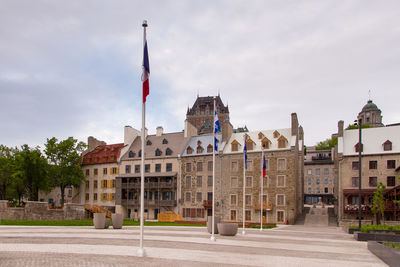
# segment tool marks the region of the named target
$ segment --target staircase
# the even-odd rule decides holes
[[[328,209],[324,207],[315,207],[311,208],[308,214],[306,214],[305,219],[304,225],[307,226],[328,226],[329,224],[329,222]]]
[[[112,214],[110,211],[102,207],[97,205],[85,204],[84,206],[85,210],[86,210],[92,213],[105,213],[107,218],[111,218]]]

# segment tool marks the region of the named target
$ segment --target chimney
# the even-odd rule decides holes
[[[140,131],[139,131],[135,129],[130,126],[125,126],[124,129],[124,144],[127,145],[132,143],[136,138],[136,137],[140,136]]]
[[[340,120],[338,123],[338,137],[343,137],[343,127],[344,123],[343,120]]]
[[[163,133],[163,127],[159,126],[156,128],[156,136],[161,136]]]
[[[293,136],[297,136],[298,134],[298,120],[297,115],[296,113],[292,113],[291,116],[291,135]]]
[[[106,142],[98,140],[92,136],[89,136],[88,139],[88,149],[86,150],[91,151],[97,147],[97,146],[106,145]]]

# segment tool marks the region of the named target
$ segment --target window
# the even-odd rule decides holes
[[[187,146],[186,153],[188,154],[192,154],[193,150],[190,146],[188,148]]]
[[[140,173],[140,165],[135,165],[135,173]]]
[[[89,181],[85,181],[85,185],[86,189],[89,189]]]
[[[276,202],[277,204],[275,205],[280,206],[284,206],[285,204],[285,195],[281,194],[277,194],[279,195],[276,195]]]
[[[318,168],[315,170],[316,174],[316,175],[320,175],[320,169]]]
[[[155,152],[155,156],[161,156],[162,153],[160,149],[159,151],[158,147]]]
[[[316,184],[320,184],[320,178],[317,178],[316,180]]]
[[[166,166],[166,170],[167,172],[171,172],[172,170],[172,163],[167,163]]]
[[[355,152],[359,152],[359,144],[358,142],[355,146]],[[363,152],[363,144],[361,144],[361,152]]]
[[[359,177],[352,177],[352,187],[359,187]]]
[[[236,206],[237,204],[237,195],[231,195],[230,198],[230,205]]]
[[[236,214],[236,210],[231,210],[230,219],[232,221],[236,221],[236,217],[237,219]]]
[[[139,150],[138,155],[139,158],[142,157],[142,150]]]
[[[237,188],[238,186],[238,178],[236,177],[231,177],[231,188]]]
[[[128,157],[131,158],[135,157],[134,156],[134,152],[133,151],[129,151]]]
[[[357,161],[353,161],[352,164],[352,170],[358,170],[359,168],[359,162]]]
[[[328,187],[325,187],[324,190],[325,193],[328,193]]]
[[[325,184],[329,184],[329,179],[328,178],[324,178],[326,179],[324,180]]]
[[[324,168],[324,175],[328,175],[329,173],[329,169],[328,168]]]
[[[231,144],[231,151],[234,152],[238,151],[238,144],[239,144],[235,139]]]
[[[391,151],[392,149],[392,142],[388,140],[383,144],[384,151]]]
[[[197,171],[203,171],[203,162],[197,162]]]
[[[246,210],[245,213],[245,220],[247,221],[251,221],[251,210]]]
[[[245,204],[246,206],[250,206],[251,204],[251,195],[246,194],[245,197]]]
[[[115,193],[111,193],[111,200],[114,201],[115,199]]]
[[[277,211],[277,223],[284,223],[285,218],[284,211]]]
[[[165,153],[166,155],[167,156],[173,155],[172,154],[172,150],[169,148],[167,148]]]
[[[377,169],[377,161],[369,161],[369,169]]]
[[[155,172],[161,172],[161,164],[155,164]]]
[[[208,176],[207,181],[207,186],[212,186],[213,184],[213,180],[212,176]]]
[[[145,172],[148,173],[150,172],[150,164],[145,164]]]
[[[191,169],[191,163],[186,163],[186,172],[191,172],[192,167]]]
[[[316,193],[319,194],[320,194],[320,188],[318,188],[320,187],[316,188]]]
[[[187,189],[191,188],[191,176],[186,176],[186,180],[185,187]]]
[[[127,174],[131,173],[131,165],[126,165],[125,168],[125,173]]]
[[[107,168],[103,168],[103,175],[106,175],[107,173]]]
[[[311,194],[312,192],[312,188],[310,186],[308,189],[308,194]]]
[[[116,187],[116,180],[112,180],[112,184],[111,187],[114,188]]]
[[[310,178],[308,178],[308,185],[311,185],[312,179]]]
[[[98,181],[96,180],[94,180],[93,187],[95,189],[99,188],[98,187]]]
[[[312,169],[308,169],[307,172],[308,175],[312,175]]]
[[[107,180],[101,180],[101,188],[107,188]]]
[[[369,177],[369,186],[372,187],[376,187],[377,185],[377,177]]]
[[[118,174],[118,168],[113,167],[112,169],[111,167],[111,174]]]
[[[86,169],[85,173],[87,177],[88,175],[89,177],[89,169]]]
[[[102,198],[101,200],[103,201],[107,201],[107,193],[103,193],[101,194]]]
[[[252,187],[253,186],[252,181],[252,177],[246,177],[246,187]]]
[[[96,167],[94,170],[94,175],[97,176],[98,174],[98,169]]]
[[[213,169],[213,162],[212,161],[208,161],[208,162],[207,166],[208,165],[207,169],[209,170],[207,171],[212,171]]]
[[[273,137],[276,138],[277,138],[281,135],[280,134],[279,132],[275,130],[273,133]]]
[[[396,166],[396,161],[394,160],[387,160],[387,168],[390,169],[394,169]]]
[[[249,171],[253,171],[253,161],[252,160],[248,160],[247,163],[247,170]]]
[[[285,187],[285,176],[283,175],[278,175],[277,178],[277,187]]]
[[[203,153],[203,149],[204,150],[201,146],[198,146],[197,149],[197,154],[199,154]]]
[[[202,176],[197,176],[196,182],[196,186],[198,187],[202,187]]]
[[[207,146],[207,152],[209,153],[213,152],[213,147],[211,144]]]
[[[146,145],[148,146],[152,145],[152,142],[149,140],[147,140]]]
[[[201,202],[202,200],[202,192],[197,192],[196,195],[196,200],[197,202]]]
[[[247,143],[247,151],[249,151],[253,150],[253,141],[252,140],[248,140]]]
[[[85,196],[85,200],[88,201],[89,199],[89,193],[86,193]]]
[[[278,148],[286,148],[287,142],[286,138],[282,136],[278,139]]]
[[[238,161],[232,161],[231,164],[231,171],[236,172],[238,171]]]
[[[270,143],[270,141],[266,138],[265,137],[262,141],[262,148],[265,149],[269,149]]]
[[[387,186],[395,186],[395,176],[388,176],[387,179]]]
[[[168,141],[165,139],[163,139],[162,144],[168,144]]]
[[[278,159],[278,170],[285,170],[286,168],[286,160],[284,159]]]
[[[97,201],[97,193],[94,193],[93,196],[93,200],[96,201]]]
[[[185,201],[190,202],[191,202],[191,192],[186,192],[185,197]]]
[[[203,218],[204,216],[204,209],[198,208],[196,210],[196,217]]]

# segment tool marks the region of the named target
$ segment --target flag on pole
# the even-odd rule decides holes
[[[145,38],[144,43],[144,51],[142,69],[142,73],[143,91],[143,104],[144,102],[145,104],[147,95],[149,95],[149,79],[150,71],[148,53],[147,42],[146,35],[143,37]]]
[[[267,177],[266,176],[266,162],[265,155],[263,152],[263,178]]]
[[[247,135],[245,135],[244,144],[244,148],[245,162],[245,169],[247,169]]]
[[[219,141],[216,135],[220,130],[221,130],[219,121],[216,109],[214,107],[214,134],[215,144],[215,148],[214,146],[215,151],[218,151],[218,143]]]

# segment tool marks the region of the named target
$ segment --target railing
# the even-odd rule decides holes
[[[144,206],[147,207],[155,207],[159,206],[168,207],[174,207],[177,205],[177,201],[175,200],[144,200]],[[140,200],[136,200],[130,199],[127,201],[126,199],[122,199],[121,202],[122,205],[128,205],[139,206],[140,204]]]
[[[176,181],[174,182],[159,182],[161,183],[155,182],[145,183],[144,186],[147,189],[154,189],[161,188],[159,189],[170,188],[177,188],[177,183]],[[122,183],[121,186],[121,188],[126,189],[124,188],[133,189],[137,189],[141,187],[141,184],[139,183]]]
[[[208,207],[212,207],[212,200],[205,200],[203,201],[203,205],[206,209]]]
[[[262,209],[263,210],[268,210],[268,211],[272,210],[272,202],[263,202]],[[259,201],[258,204],[256,201],[254,204],[254,209],[256,210],[260,210],[261,205],[260,205]]]
[[[85,210],[88,210],[89,212],[96,213],[105,213],[106,215],[106,217],[111,218],[112,214],[110,211],[102,207],[97,205],[85,204],[84,206]]]

